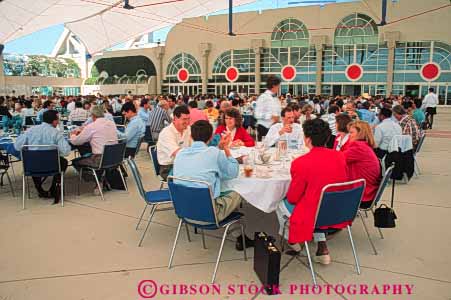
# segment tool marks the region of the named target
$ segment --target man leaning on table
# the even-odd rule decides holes
[[[264,142],[267,147],[271,147],[275,145],[279,140],[294,141],[298,142],[303,140],[303,133],[300,124],[294,122],[295,120],[295,116],[293,111],[291,107],[286,107],[281,111],[282,119],[282,123],[277,123],[271,126],[267,134]]]
[[[175,159],[173,173],[175,177],[204,181],[208,182],[213,190],[218,221],[224,220],[227,217],[234,211],[238,209],[243,199],[237,192],[233,191],[221,193],[221,181],[237,178],[239,174],[239,164],[237,160],[231,156],[230,148],[231,138],[231,133],[225,133],[221,138],[218,147],[209,147],[208,144],[212,138],[213,129],[210,123],[204,120],[200,120],[191,125],[191,135],[193,142],[190,147],[180,150]],[[237,250],[243,250],[242,237],[237,235],[237,241],[236,246]],[[252,246],[253,241],[246,237],[246,247]]]
[[[123,133],[118,130],[117,132],[119,139],[126,139],[126,144],[125,157],[134,157],[138,149],[137,148],[139,144],[141,138],[144,137],[145,131],[145,124],[143,120],[138,116],[136,108],[134,104],[130,102],[126,102],[122,107],[122,112],[126,119],[129,121],[125,129],[125,132]]]
[[[189,147],[191,143],[190,129],[189,125],[190,121],[190,113],[188,109],[185,105],[175,107],[173,114],[173,122],[162,130],[159,136],[157,144],[157,157],[160,168],[160,175],[165,181],[172,169],[174,160],[178,152],[183,148]]]
[[[42,119],[43,123],[37,126],[33,126],[24,133],[18,137],[14,145],[16,150],[21,151],[24,145],[54,145],[58,148],[60,156],[60,165],[63,172],[66,170],[68,163],[66,159],[62,156],[67,156],[71,153],[71,148],[69,144],[65,139],[62,134],[57,128],[59,121],[58,112],[54,110],[46,110],[42,115]],[[54,204],[58,203],[60,199],[60,185],[61,179],[59,175],[54,175],[51,187],[49,191],[45,191],[42,186],[42,177],[32,177],[40,198],[54,198]],[[31,150],[35,150],[32,147]]]
[[[277,96],[280,86],[281,81],[277,76],[270,75],[267,80],[266,86],[267,90],[262,94],[258,98],[256,102],[256,106],[254,115],[257,120],[258,128],[257,126],[258,140],[261,140],[263,136],[266,136],[271,125],[278,122],[280,117],[281,109],[281,105]]]

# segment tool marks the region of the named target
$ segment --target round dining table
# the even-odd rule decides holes
[[[244,173],[244,166],[240,164],[240,172],[238,177],[230,180],[226,180],[221,183],[221,191],[235,191],[241,195],[245,200],[253,206],[266,213],[270,213],[276,210],[280,202],[285,198],[291,181],[290,168],[292,159],[299,156],[305,152],[290,150],[287,155],[290,159],[284,162],[274,160],[274,155],[276,150],[273,148],[269,150],[272,155],[271,161],[265,165],[256,163],[251,176],[247,178]],[[235,157],[242,155],[249,155],[253,148],[243,149],[231,153]]]

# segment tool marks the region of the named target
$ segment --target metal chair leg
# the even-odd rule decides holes
[[[281,243],[280,247],[281,245],[281,250],[283,253],[285,246],[285,242],[284,244],[286,230],[288,223],[288,218],[284,223],[282,231],[282,236]]]
[[[99,189],[100,194],[103,201],[105,201],[104,194],[103,196],[102,186],[101,186],[97,175],[95,170],[90,170],[93,172],[97,185]]]
[[[119,168],[119,172],[123,183],[126,191],[128,192],[128,187],[127,185],[124,177],[120,167]]]
[[[366,233],[369,241],[373,249],[375,255],[378,255],[378,253],[376,249],[375,245],[374,245],[367,228],[366,223],[362,216],[360,212],[358,213],[360,217],[360,219],[361,219]]]
[[[16,176],[13,164],[14,163],[10,162],[11,169],[13,174],[14,181],[16,181]]]
[[[315,286],[317,286],[317,282],[316,277],[314,270],[312,261],[310,253],[309,248],[307,241],[304,242],[306,251],[309,264],[310,269],[313,282]]]
[[[156,210],[156,205],[153,205],[151,209],[151,211],[147,225],[144,232],[143,232],[142,236],[138,245],[138,247],[141,247],[142,243],[150,225],[154,214]]]
[[[80,170],[79,176],[79,180],[78,182],[77,193],[79,197],[80,195],[80,187],[82,179],[82,175],[83,169],[82,167]]]
[[[215,280],[216,275],[220,260],[221,257],[224,244],[227,234],[229,228],[231,224],[230,224],[226,226],[222,239],[221,244],[218,255],[216,262],[215,268],[214,271],[211,282],[213,284]]]
[[[414,157],[414,172],[416,176],[419,176],[420,174],[420,170],[416,157]]]
[[[188,225],[186,222],[185,225],[187,236],[188,242],[191,242],[191,239],[189,231]]]
[[[64,175],[65,174],[61,173],[61,206],[64,207]]]
[[[171,253],[169,262],[168,267],[168,269],[170,269],[172,265],[173,258],[175,253],[177,242],[179,237],[180,231],[183,222],[184,221],[180,219],[176,234],[176,235],[173,246]]]
[[[361,274],[360,267],[356,251],[352,236],[351,229],[349,225],[348,224],[347,228],[350,241],[354,257],[356,266],[357,273],[360,275]]]
[[[22,199],[23,209],[25,209],[25,202],[26,186],[26,180],[25,175],[23,175],[22,186]]]
[[[248,258],[247,257],[247,253],[245,243],[245,235],[244,224],[240,223],[241,232],[243,245],[244,245],[243,250],[244,255],[244,259],[246,262]]]
[[[15,196],[14,187],[13,187],[11,179],[7,171],[5,174],[7,178],[8,182],[10,186],[11,192],[13,196],[14,198]]]
[[[381,239],[384,239],[384,236],[381,229],[379,228],[377,228],[379,232]],[[374,207],[372,211],[373,215],[373,219],[374,217]]]
[[[144,214],[148,206],[147,202],[143,210],[139,220],[137,224],[135,229],[138,230],[140,224],[142,220]]]
[[[26,181],[27,195],[28,199],[31,199],[31,189],[30,189],[28,177],[26,177],[25,180]]]
[[[203,246],[204,249],[207,249],[205,239],[204,231],[205,230],[201,229],[201,233]]]

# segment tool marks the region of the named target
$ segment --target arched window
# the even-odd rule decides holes
[[[198,62],[192,55],[185,53],[179,53],[171,59],[168,65],[167,69],[166,76],[176,76],[178,71],[183,68],[188,70],[188,73],[192,76],[200,76],[201,74],[201,70],[200,66]]]
[[[213,74],[224,74],[229,67],[236,67],[240,73],[251,73],[255,72],[255,52],[251,49],[245,49],[241,50],[231,50],[223,52],[216,60],[213,65]]]
[[[355,13],[344,18],[337,26],[335,31],[334,42],[335,45],[343,45],[366,44],[378,44],[378,29],[376,24],[373,19],[366,15],[358,13]]]
[[[309,43],[309,34],[307,29],[305,25],[300,21],[293,18],[289,18],[282,21],[276,25],[271,36],[271,43],[272,47],[291,47],[295,46],[302,47],[307,47]]]

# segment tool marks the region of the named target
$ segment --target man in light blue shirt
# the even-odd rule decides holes
[[[382,159],[386,154],[392,139],[396,135],[402,135],[402,130],[399,124],[393,121],[391,117],[392,117],[392,111],[387,108],[383,108],[380,110],[379,117],[380,123],[375,127],[374,134],[375,141],[376,147],[375,151],[377,156]]]
[[[230,148],[231,140],[231,134],[227,133],[222,136],[218,146],[219,148],[207,146],[212,137],[213,129],[210,123],[204,120],[200,120],[191,125],[191,135],[193,142],[191,146],[180,150],[175,158],[173,170],[173,175],[177,177],[208,182],[212,189],[215,200],[215,208],[218,219],[218,221],[222,221],[239,208],[240,204],[244,199],[237,192],[233,191],[221,193],[221,181],[237,178],[239,174],[239,166],[238,161],[231,156]],[[236,249],[240,251],[243,250],[243,237],[238,235],[236,231],[231,233],[237,238]],[[253,247],[254,241],[245,236],[245,243],[246,247]],[[184,182],[181,184],[188,184]]]
[[[21,151],[24,145],[54,145],[58,148],[60,156],[60,165],[63,172],[67,169],[67,160],[63,157],[69,155],[71,151],[71,147],[60,131],[57,128],[59,121],[58,112],[54,110],[48,110],[43,113],[42,117],[43,123],[39,125],[31,127],[31,128],[17,138],[14,146],[16,150]],[[49,191],[45,191],[42,186],[42,177],[33,177],[33,181],[40,197],[45,198],[55,198],[54,203],[55,204],[59,202],[60,192],[60,183],[61,179],[59,175],[55,175],[53,179],[51,187]],[[35,150],[31,146],[29,150]]]
[[[375,123],[376,115],[375,113],[369,110],[370,106],[369,102],[367,101],[362,104],[362,108],[357,111],[359,111],[361,115],[360,119],[363,121],[365,121],[371,125]]]
[[[140,103],[140,107],[138,113],[139,118],[141,118],[145,125],[146,124],[147,124],[149,120],[149,105],[150,107],[148,100],[144,98],[145,99],[142,99]]]
[[[43,115],[46,111],[55,109],[54,108],[54,103],[52,101],[48,100],[44,102],[43,105],[42,109],[37,113],[36,120],[41,123],[42,121],[43,123]]]
[[[125,129],[124,133],[118,131],[118,135],[119,139],[126,139],[126,146],[125,157],[130,157],[134,158],[137,151],[137,147],[139,144],[140,139],[144,136],[145,132],[145,124],[139,116],[137,115],[136,108],[132,102],[128,102],[123,105],[122,110],[124,115],[129,121]]]

